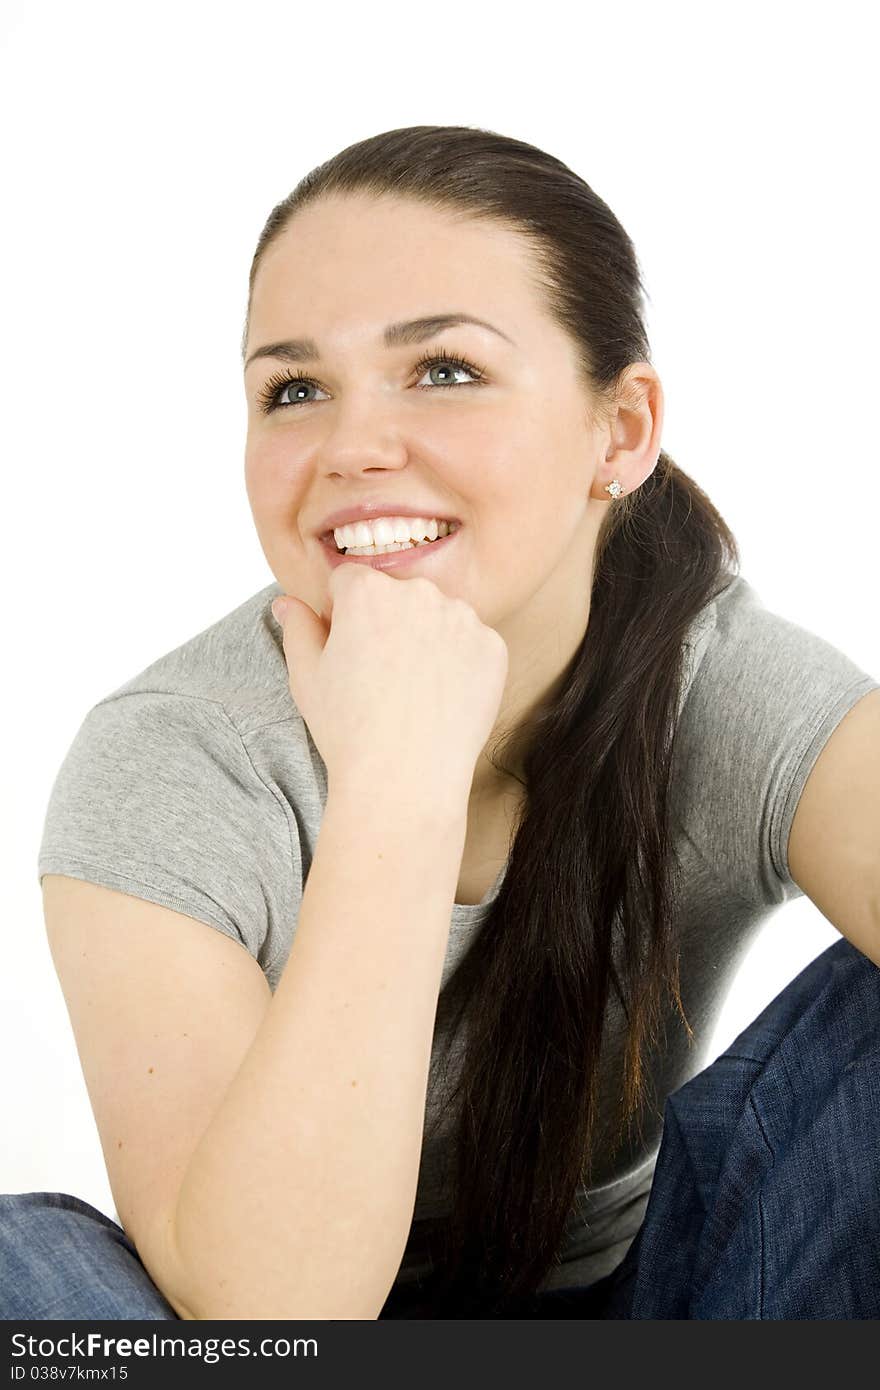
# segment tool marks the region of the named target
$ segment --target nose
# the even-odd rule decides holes
[[[316,458],[323,472],[329,475],[351,476],[366,472],[383,471],[397,471],[406,466],[409,454],[406,444],[389,418],[388,413],[374,407],[354,406],[340,412],[317,451]]]

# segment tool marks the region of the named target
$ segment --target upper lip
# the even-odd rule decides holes
[[[458,522],[458,518],[450,516],[442,510],[435,509],[433,505],[417,507],[391,502],[359,503],[340,508],[328,515],[318,524],[315,534],[322,538],[341,526],[363,520],[370,520],[383,516],[401,516],[444,519]]]

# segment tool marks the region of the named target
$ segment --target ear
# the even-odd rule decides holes
[[[619,387],[616,407],[607,426],[609,437],[604,459],[595,473],[590,496],[598,500],[611,501],[613,497],[604,489],[615,479],[619,480],[625,493],[635,492],[655,469],[659,458],[664,414],[664,393],[659,377],[651,363],[645,361],[630,365],[624,373]]]

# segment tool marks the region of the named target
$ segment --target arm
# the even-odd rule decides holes
[[[435,1015],[467,823],[467,796],[453,796],[439,780],[419,799],[392,774],[384,782],[353,777],[330,792],[303,897],[295,941],[271,1005],[228,1091],[192,1154],[179,1190],[169,1239],[174,1247],[181,1301],[196,1319],[377,1318],[403,1257],[415,1202]]]
[[[818,755],[800,795],[793,818],[788,843],[788,864],[793,879],[831,924],[874,964],[880,967],[880,690],[876,689],[862,696],[840,721]]]

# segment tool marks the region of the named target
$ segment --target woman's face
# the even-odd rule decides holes
[[[267,252],[257,273],[251,303],[246,360],[260,348],[296,338],[313,340],[317,354],[290,362],[276,355],[255,357],[244,366],[247,402],[246,487],[262,549],[280,587],[327,616],[330,562],[318,532],[325,517],[339,509],[375,500],[424,509],[423,515],[459,519],[462,530],[433,556],[428,546],[399,576],[427,575],[447,594],[467,600],[482,620],[515,644],[549,633],[563,608],[588,604],[595,537],[610,501],[601,486],[619,473],[603,467],[610,431],[591,428],[583,387],[576,380],[573,344],[545,314],[530,280],[524,241],[490,223],[448,217],[404,199],[347,196],[322,200],[300,211]],[[469,313],[500,331],[465,323],[388,347],[382,333],[391,323],[453,313]],[[424,355],[463,357],[480,369],[482,380],[444,362],[416,370]],[[299,374],[309,384],[273,386],[275,409],[260,401],[275,377]]]

